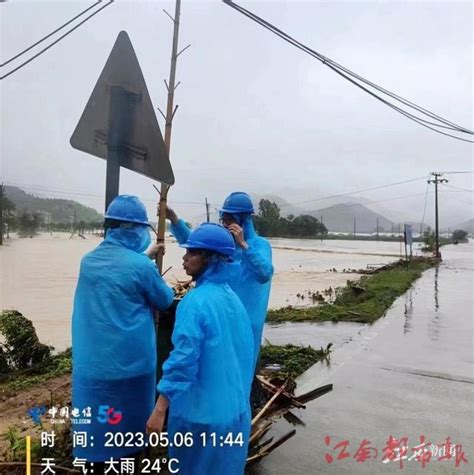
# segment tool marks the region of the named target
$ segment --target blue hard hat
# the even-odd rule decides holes
[[[138,197],[130,195],[117,195],[109,205],[106,212],[105,218],[110,219],[127,222],[145,225],[149,225],[146,208],[143,203]]]
[[[222,213],[227,213],[231,214],[238,213],[254,213],[254,208],[250,197],[247,193],[243,192],[233,192],[226,198],[222,207],[220,211]]]
[[[191,249],[201,249],[213,251],[228,256],[232,256],[235,251],[235,245],[234,240],[230,232],[221,225],[214,223],[203,223],[191,233],[186,243],[181,245],[180,247]]]

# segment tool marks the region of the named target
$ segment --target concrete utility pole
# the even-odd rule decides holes
[[[171,135],[172,127],[172,122],[178,106],[174,107],[174,92],[179,85],[179,81],[176,85],[176,69],[178,56],[187,49],[190,45],[178,52],[179,23],[181,4],[181,0],[176,0],[174,18],[167,12],[163,10],[168,17],[173,21],[174,25],[171,59],[169,82],[164,81],[168,92],[166,115],[159,109],[158,109],[165,120],[165,127],[164,142],[169,157],[170,154]],[[157,243],[164,243],[165,230],[166,226],[166,213],[167,195],[169,190],[169,186],[161,183],[160,197],[158,209],[158,218]],[[156,264],[161,275],[163,265],[163,253],[161,250],[156,257]]]
[[[431,174],[435,178],[426,182],[435,184],[435,241],[436,239],[435,248],[435,257],[440,258],[439,247],[439,229],[438,206],[438,183],[447,183],[448,179],[440,178],[443,174],[439,172],[431,172]]]

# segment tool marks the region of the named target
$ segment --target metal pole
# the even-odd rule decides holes
[[[121,154],[121,141],[126,130],[125,120],[128,112],[126,108],[127,104],[127,97],[126,92],[120,86],[111,86],[110,91],[109,114],[107,149],[106,184],[106,196],[105,207],[106,211],[111,202],[119,193],[119,189]]]
[[[436,240],[435,255],[437,257],[439,257],[439,230],[438,209],[438,184],[437,175],[435,178],[435,236]]]
[[[404,226],[404,238],[405,256],[405,260],[408,261],[407,248],[407,236],[406,223]]]
[[[174,92],[176,88],[175,82],[176,76],[176,68],[178,53],[179,21],[180,14],[181,0],[176,0],[174,18],[172,18],[174,25],[169,81],[167,85],[168,92],[164,141],[168,156],[170,155],[170,151],[172,124],[173,117],[176,109],[173,109],[174,101]],[[160,197],[158,211],[157,243],[164,243],[166,224],[166,213],[167,195],[170,187],[162,182],[160,192]],[[163,265],[163,249],[156,254],[156,264],[160,273],[162,273]]]
[[[207,221],[209,224],[210,220],[210,215],[209,204],[206,196],[205,200],[206,212]]]

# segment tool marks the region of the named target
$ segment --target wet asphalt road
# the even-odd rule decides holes
[[[324,384],[334,383],[334,391],[308,404],[307,409],[298,413],[307,425],[296,429],[298,434],[250,471],[251,475],[316,474],[383,474],[387,473],[474,474],[474,416],[473,331],[474,247],[472,243],[442,248],[443,262],[438,268],[427,270],[408,292],[397,300],[384,318],[358,332],[353,339],[335,350],[329,369],[317,364],[300,378],[298,392],[304,392]],[[435,447],[425,451],[435,453],[425,467],[413,457],[413,448],[420,444],[420,436],[424,436],[426,442],[441,446],[449,435],[453,444],[462,444],[457,450],[459,458],[463,452],[467,463],[461,460],[455,468],[455,457],[444,461],[437,460]],[[406,437],[407,455],[402,469],[398,461],[382,462],[385,447],[389,436],[399,439]],[[376,458],[358,462],[354,457],[364,439],[369,440],[370,454]],[[336,443],[347,441],[345,452],[350,454],[348,458],[338,459],[342,449],[335,449]],[[277,425],[275,433],[284,433],[293,428],[284,421]],[[332,464],[327,462],[325,453],[333,458]]]

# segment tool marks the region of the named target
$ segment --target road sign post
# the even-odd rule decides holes
[[[103,159],[107,160],[106,197],[106,207],[119,192],[120,167],[124,167],[170,186],[174,184],[174,177],[168,155],[139,63],[127,33],[122,31],[118,36],[113,48],[96,84],[73,134],[70,140],[71,145],[77,149]]]

